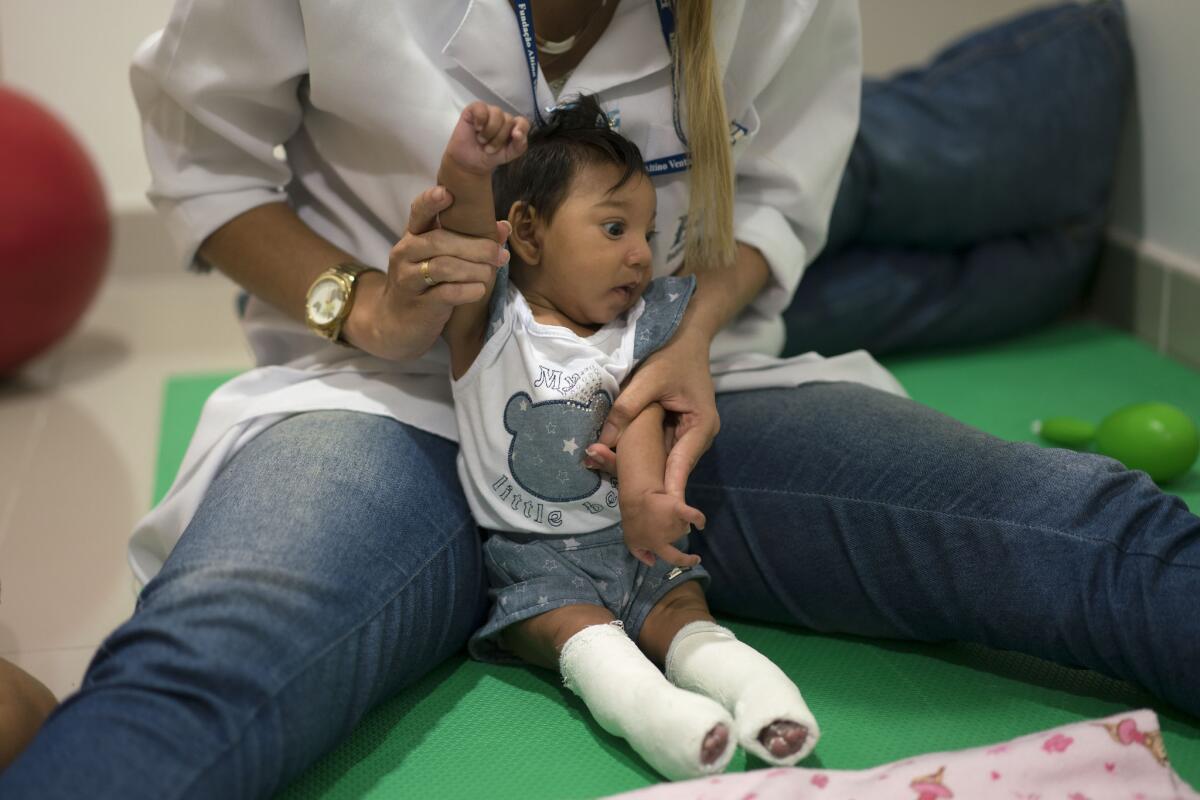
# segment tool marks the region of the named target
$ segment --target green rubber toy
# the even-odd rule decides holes
[[[1034,432],[1050,443],[1074,449],[1083,449],[1093,444],[1096,452],[1116,459],[1129,468],[1146,471],[1156,483],[1166,483],[1188,472],[1200,453],[1200,434],[1192,420],[1180,409],[1167,403],[1147,402],[1124,407],[1109,415],[1097,427],[1086,421],[1068,417],[1057,417],[1034,422]]]

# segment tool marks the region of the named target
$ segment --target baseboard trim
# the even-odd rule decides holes
[[[1110,229],[1107,233],[1096,276],[1088,302],[1091,314],[1104,322],[1129,331],[1161,352],[1193,366],[1200,367],[1200,263],[1154,243],[1143,240],[1123,230]]]
[[[1118,226],[1112,226],[1105,232],[1108,241],[1134,252],[1143,259],[1165,270],[1188,274],[1200,279],[1200,261],[1143,238]]]

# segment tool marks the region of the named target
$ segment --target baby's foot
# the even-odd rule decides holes
[[[800,724],[789,720],[779,718],[760,730],[758,740],[767,751],[776,758],[785,760],[802,750],[808,736],[808,729]]]
[[[608,732],[623,738],[656,770],[671,780],[689,779],[720,772],[726,767],[736,747],[733,718],[722,706],[710,698],[673,686],[625,634],[613,625],[594,625],[585,628],[567,641],[561,652],[560,667],[566,686],[581,697],[600,725]]]
[[[461,170],[475,174],[488,175],[497,167],[515,159],[525,152],[529,128],[528,120],[520,116],[508,114],[498,107],[476,101],[467,106],[461,114],[448,143],[443,159]]]
[[[629,684],[620,688],[630,703],[618,715],[594,706],[586,694],[584,698],[604,728],[626,739],[636,752],[655,769],[670,780],[684,780],[720,772],[726,767],[736,748],[734,721],[725,709],[711,699],[673,686],[647,662],[657,675],[646,674],[647,683],[633,691]]]
[[[819,727],[797,688],[787,675],[764,656],[738,640],[731,632],[711,622],[700,621],[684,626],[672,643],[666,659],[666,675],[675,685],[714,698],[734,716],[734,735],[746,751],[774,765],[792,765],[813,751],[820,734]]]
[[[714,764],[725,754],[729,741],[729,729],[724,723],[719,723],[710,730],[706,736],[701,748],[700,760],[701,764],[706,766]]]

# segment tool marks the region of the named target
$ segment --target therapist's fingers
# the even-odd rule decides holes
[[[618,446],[619,438],[626,428],[656,397],[658,387],[651,385],[649,381],[631,380],[622,390],[608,413],[599,438],[600,443],[610,448]]]
[[[402,278],[412,276],[416,265],[435,259],[448,257],[496,267],[507,263],[508,255],[502,244],[488,238],[467,236],[438,229],[419,235],[408,234],[393,247],[390,258],[393,270],[400,269]],[[498,234],[505,235],[509,229],[506,221],[502,227],[497,228]]]
[[[448,306],[457,306],[477,302],[485,296],[488,286],[483,282],[471,282],[469,283],[443,283],[428,289],[426,293],[429,299]]]
[[[440,286],[448,284],[478,284],[486,288],[494,281],[496,266],[449,256],[439,256],[417,263],[405,262],[400,265],[395,279],[396,283],[413,293],[427,293]]]
[[[715,435],[699,427],[693,427],[678,434],[674,443],[667,455],[664,479],[664,489],[667,493],[680,498],[684,497],[688,478],[701,457],[708,450]]]
[[[453,197],[445,187],[435,186],[423,192],[414,199],[410,206],[410,216],[407,228],[408,233],[418,235],[423,234],[436,228],[438,214],[450,207],[453,202]]]
[[[418,236],[411,237],[411,241],[398,243],[397,247],[405,245],[405,254],[410,260],[419,261],[440,256],[449,256],[498,266],[508,262],[504,245],[511,228],[506,221],[499,221],[497,225],[497,234],[505,239],[501,241],[485,237],[471,236],[441,229],[431,230]]]

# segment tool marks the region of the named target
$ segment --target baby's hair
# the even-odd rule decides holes
[[[609,191],[615,191],[636,176],[646,176],[646,168],[641,153],[635,145],[612,128],[595,95],[581,95],[575,99],[556,108],[542,125],[534,128],[529,134],[527,151],[519,158],[500,167],[493,174],[493,192],[497,218],[506,219],[514,202],[522,202],[534,208],[548,222],[562,204],[571,181],[582,167],[612,164],[623,172]]]

